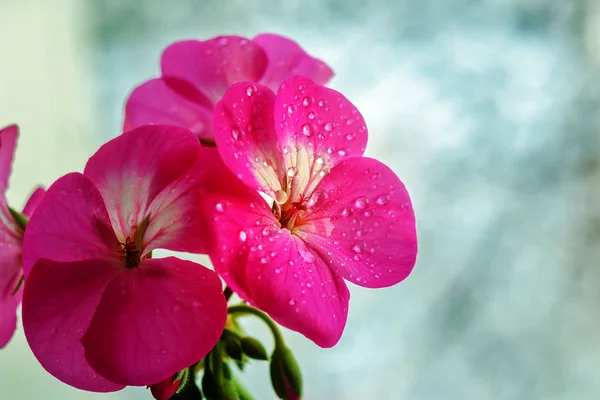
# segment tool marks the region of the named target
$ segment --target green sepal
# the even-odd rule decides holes
[[[240,342],[243,353],[247,355],[248,357],[259,360],[268,360],[269,358],[265,348],[264,347],[261,342],[254,338],[250,337],[243,337]]]
[[[10,213],[17,224],[23,231],[25,230],[28,223],[28,218],[26,217],[22,214],[10,207],[8,207]]]
[[[181,380],[180,381],[179,385],[175,391],[177,394],[181,392],[185,387],[188,384],[190,376],[190,372],[189,368],[185,368],[187,369],[180,371],[174,380],[175,381]]]

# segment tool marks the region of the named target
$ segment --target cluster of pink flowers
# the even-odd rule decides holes
[[[301,333],[321,347],[333,347],[340,339],[347,319],[350,296],[346,281],[368,288],[381,288],[397,284],[409,275],[415,263],[417,248],[414,213],[407,190],[393,171],[381,162],[363,156],[367,143],[367,126],[359,111],[340,93],[324,86],[334,74],[325,63],[309,55],[296,43],[278,35],[264,34],[251,39],[234,36],[178,42],[165,49],[161,61],[162,76],[136,87],[126,103],[124,133],[99,148],[82,171],[62,176],[46,190],[36,190],[21,214],[8,207],[4,198],[18,132],[15,125],[0,131],[1,234],[0,239],[0,346],[6,345],[16,328],[16,309],[22,298],[22,322],[27,341],[42,366],[60,381],[80,389],[99,392],[117,391],[127,386],[150,386],[156,399],[167,399],[178,388],[183,372],[195,364],[215,376],[214,360],[226,327],[236,326],[222,282],[246,304],[267,314],[275,323]],[[284,372],[279,386],[271,369],[274,388],[280,397],[299,398],[298,382],[285,364],[288,350],[276,336],[278,349],[273,356]],[[215,271],[197,263],[173,257],[152,258],[154,248],[209,255]],[[228,357],[235,360],[235,346],[227,346]],[[252,355],[251,340],[241,344]],[[228,398],[221,394],[206,398]]]

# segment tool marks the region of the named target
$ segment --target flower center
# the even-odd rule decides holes
[[[120,250],[120,257],[123,262],[124,260],[125,267],[129,269],[135,268],[142,262],[143,238],[150,221],[150,215],[147,215],[139,225],[132,227],[134,239],[132,241],[131,236],[127,236],[125,242],[119,242]],[[151,258],[151,252],[148,252],[143,258]]]
[[[302,225],[303,223],[301,216],[302,216],[302,211],[307,211],[307,198],[301,193],[299,200],[294,202],[288,202],[284,204],[279,207],[277,203],[275,203],[273,212],[278,218],[282,227],[292,231],[294,227]]]
[[[131,269],[137,267],[141,262],[141,250],[138,249],[135,242],[131,241],[130,237],[127,237],[125,243],[118,242],[120,243],[122,255],[122,259],[125,263],[126,268]]]

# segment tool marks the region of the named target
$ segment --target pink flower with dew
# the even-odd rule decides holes
[[[225,325],[227,310],[220,279],[214,272],[198,264],[173,257],[151,259],[151,250],[161,248],[176,251],[205,252],[207,231],[199,213],[203,191],[202,180],[219,158],[214,149],[202,148],[194,134],[182,128],[159,126],[146,126],[127,132],[104,145],[90,158],[83,173],[70,173],[52,184],[25,231],[23,262],[26,283],[23,298],[23,324],[27,340],[35,356],[46,370],[60,380],[76,388],[99,392],[116,391],[127,385],[146,386],[164,380],[201,359],[214,347]]]
[[[0,348],[5,347],[13,336],[17,323],[16,310],[21,301],[23,289],[21,284],[22,274],[22,267],[21,256],[22,252],[23,230],[17,223],[9,210],[6,200],[6,192],[18,135],[18,127],[13,125],[0,130]],[[29,199],[23,211],[25,217],[30,217],[34,210],[41,200],[44,194],[44,189],[37,188]]]
[[[220,36],[205,41],[191,40],[176,42],[164,50],[161,61],[162,77],[147,81],[133,90],[126,104],[125,131],[149,123],[174,125],[188,128],[195,133],[203,140],[213,141],[212,114],[214,106],[233,83],[244,81],[258,82],[276,90],[286,77],[296,74],[306,75],[321,85],[327,83],[333,75],[333,71],[323,62],[310,56],[295,42],[287,38],[273,34],[261,34],[250,40],[239,36]]]
[[[303,334],[322,347],[334,346],[341,336],[347,317],[349,293],[344,279],[363,287],[380,288],[397,284],[409,275],[416,261],[417,243],[414,214],[409,196],[403,184],[391,169],[377,160],[362,157],[367,141],[367,128],[359,111],[340,93],[317,84],[305,77],[295,76],[284,81],[276,95],[266,86],[246,82],[233,85],[216,106],[214,115],[216,144],[224,163],[241,180],[235,181],[228,171],[215,172],[207,184],[212,192],[205,200],[213,212],[212,227],[214,234],[210,254],[217,271],[232,289],[251,304],[265,311],[280,324]],[[259,190],[276,200],[272,206],[262,199]]]

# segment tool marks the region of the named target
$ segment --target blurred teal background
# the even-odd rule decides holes
[[[371,133],[366,154],[384,160],[403,179],[413,197],[418,223],[420,252],[416,269],[403,284],[377,291],[353,287],[347,330],[338,346],[324,351],[294,332],[285,332],[305,375],[306,399],[449,400],[597,400],[600,396],[600,163],[599,117],[600,95],[600,0],[289,0],[176,0],[0,0],[0,127],[17,121],[22,129],[9,194],[11,204],[20,206],[35,184],[49,185],[66,172],[80,169],[101,143],[120,133],[124,100],[133,86],[157,74],[160,51],[172,41],[226,34],[253,35],[267,31],[291,36],[314,55],[327,61],[337,73],[331,84],[360,107]],[[0,353],[0,400],[27,399],[150,399],[142,387],[105,395],[77,391],[55,380],[36,363],[20,330],[11,344]],[[257,362],[242,376],[259,400],[273,399],[266,364]],[[267,332],[257,323],[247,328],[270,344]]]

